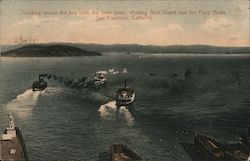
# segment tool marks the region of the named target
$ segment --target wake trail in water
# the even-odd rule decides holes
[[[33,92],[33,90],[32,89],[28,89],[23,93],[19,95],[14,99],[8,103],[7,102],[6,109],[10,112],[16,112],[19,117],[26,118],[30,116],[33,109],[37,104],[38,99],[40,95],[44,93],[46,91],[39,91]]]
[[[107,116],[112,114],[111,111],[115,112],[117,110],[116,101],[111,101],[107,103],[100,106],[98,110],[100,112],[100,116],[104,118],[108,117]]]
[[[116,116],[117,113],[118,115],[118,116],[126,121],[127,125],[131,126],[134,125],[134,118],[129,110],[124,106],[117,107],[116,105],[116,101],[112,100],[113,101],[110,101],[104,104],[99,107],[98,112],[100,113],[100,117],[104,119],[108,119],[112,117]]]
[[[130,112],[125,106],[121,106],[119,111],[122,117],[126,120],[127,124],[131,126],[134,125],[134,118]]]

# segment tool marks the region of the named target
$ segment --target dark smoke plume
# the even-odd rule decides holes
[[[84,77],[76,79],[65,77],[59,75],[51,74],[40,74],[39,77],[43,78],[47,78],[49,81],[50,79],[62,84],[67,87],[73,89],[82,90],[80,89],[89,88],[90,86],[90,84],[88,82],[87,77]]]

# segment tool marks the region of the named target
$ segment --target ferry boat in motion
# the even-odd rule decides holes
[[[133,103],[135,99],[135,90],[133,88],[127,87],[126,83],[126,79],[125,81],[125,87],[123,88],[118,89],[116,93],[116,105],[119,106],[124,106],[129,105]]]
[[[46,74],[40,74],[39,76],[39,80],[34,82],[33,81],[32,87],[33,91],[41,91],[45,89],[46,87],[47,89],[47,82],[43,80],[45,79],[41,78],[47,76]]]
[[[107,79],[105,75],[105,74],[107,74],[102,71],[98,71],[100,72],[96,72],[94,76],[90,78],[86,81],[84,86],[87,87],[100,87],[106,83]]]
[[[94,85],[99,86],[103,85],[107,80],[106,75],[105,77],[104,73],[100,72],[96,72],[94,76],[91,80],[93,81]]]

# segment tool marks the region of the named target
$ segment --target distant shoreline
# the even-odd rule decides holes
[[[91,44],[69,43],[49,43],[47,44],[34,44],[21,46],[16,45],[8,46],[2,46],[4,52],[2,52],[1,56],[16,57],[57,57],[80,56],[100,56],[102,52],[123,52],[124,54],[129,53],[137,53],[139,52],[147,54],[149,53],[154,54],[194,54],[229,54],[227,55],[234,54],[250,54],[250,47],[226,47],[207,45],[179,45],[161,46],[151,45],[129,44],[113,44],[109,45],[99,44]]]

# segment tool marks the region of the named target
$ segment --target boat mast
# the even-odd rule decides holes
[[[9,114],[9,121],[8,122],[10,131],[11,130],[15,130],[15,126],[14,121],[12,114]]]

